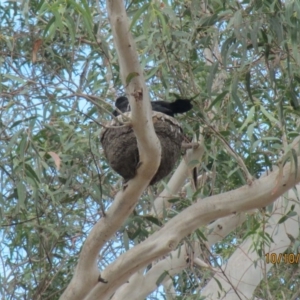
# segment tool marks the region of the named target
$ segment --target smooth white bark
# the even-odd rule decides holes
[[[259,254],[254,250],[252,237],[250,235],[245,242],[240,245],[225,265],[222,266],[222,272],[218,272],[209,282],[201,292],[201,296],[205,296],[209,299],[217,299],[221,294],[223,299],[233,300],[237,299],[252,299],[255,289],[273,265],[272,263],[266,263],[265,257],[259,257]],[[267,242],[263,243],[264,247],[264,254],[273,254],[277,258],[290,246],[291,242],[289,235],[296,239],[299,235],[299,222],[300,208],[299,201],[293,190],[288,191],[288,197],[282,196],[274,203],[271,215],[265,227],[265,233],[269,235],[273,241],[269,246]],[[294,211],[298,214],[288,219],[284,222],[279,224],[279,220],[289,211],[292,205],[295,205]],[[217,279],[222,287],[221,291],[216,281]],[[300,190],[300,185],[297,185],[298,193]],[[282,258],[281,263],[285,263]]]
[[[202,156],[204,152],[204,148],[202,144],[199,144],[197,148],[187,150],[186,154],[179,165],[169,181],[166,187],[154,201],[154,209],[150,213],[151,215],[155,215],[159,218],[161,218],[164,210],[168,210],[172,204],[172,203],[168,201],[178,193],[182,187],[182,186],[191,173],[191,170],[196,166],[192,166],[189,164],[193,161],[201,161]]]
[[[108,299],[121,284],[125,283],[132,274],[153,261],[167,254],[176,248],[179,242],[188,234],[192,232],[198,227],[218,218],[235,213],[261,207],[265,207],[300,181],[300,166],[295,170],[293,163],[287,163],[283,169],[279,169],[268,176],[260,179],[253,182],[251,186],[245,186],[235,190],[206,198],[190,206],[168,222],[160,230],[156,232],[143,242],[122,255],[103,272],[103,278],[115,278],[106,284],[100,282],[94,289],[94,293],[90,295],[87,299],[97,299],[97,295],[102,295],[102,299]]]
[[[181,252],[177,260],[164,259],[165,269],[158,262],[144,277],[138,271],[150,263],[171,252],[175,254],[178,250],[174,251],[178,244],[186,235],[191,233],[200,226],[222,217],[235,213],[266,206],[300,181],[300,167],[295,168],[293,164],[289,163],[281,170],[280,169],[266,177],[255,181],[250,185],[220,195],[216,195],[199,201],[186,209],[168,222],[159,230],[142,243],[120,256],[117,260],[107,267],[101,276],[107,283],[99,282],[99,273],[97,267],[97,258],[100,250],[121,225],[133,209],[140,196],[157,170],[160,160],[160,144],[155,134],[151,118],[151,109],[147,89],[144,82],[143,74],[140,68],[134,42],[130,33],[128,21],[122,0],[107,0],[108,11],[120,64],[122,80],[129,98],[132,111],[132,125],[137,138],[141,164],[137,171],[138,175],[132,180],[128,182],[128,186],[118,193],[112,205],[105,216],[95,225],[84,244],[73,279],[60,299],[109,299],[114,292],[131,277],[138,279],[134,282],[145,283],[145,277],[153,283],[157,280],[158,271],[169,270],[178,272],[187,265],[185,251]],[[248,255],[245,259],[238,251],[235,259],[248,263],[247,258],[252,264],[243,274],[246,284],[242,286],[239,279],[241,275],[233,272],[229,273],[231,283],[244,296],[251,293],[247,283],[252,281],[252,275],[253,258]],[[156,202],[156,209],[160,214],[166,202],[162,200]],[[140,299],[141,293],[134,295],[135,290],[128,298],[124,297],[118,299]],[[287,240],[282,238],[284,234],[280,231],[278,243],[283,240],[283,247],[287,246]],[[183,180],[183,171],[179,171],[177,184]],[[246,241],[244,246],[245,252],[250,246]],[[211,296],[211,290],[208,285],[206,292]],[[181,186],[174,186],[173,192]],[[228,264],[228,270],[234,270]],[[137,290],[146,287],[140,285]],[[276,249],[269,249],[269,251],[276,251]],[[225,288],[227,281],[223,281]],[[130,76],[131,80],[125,82]],[[229,293],[232,285],[229,285]]]
[[[99,272],[97,266],[97,261],[100,250],[105,244],[119,228],[132,211],[140,197],[154,175],[159,166],[161,154],[160,143],[155,133],[152,121],[151,107],[146,86],[144,80],[143,73],[140,67],[134,41],[129,30],[129,25],[123,0],[113,0],[107,1],[107,5],[115,43],[119,58],[119,63],[121,70],[122,80],[127,92],[131,107],[132,126],[137,139],[140,160],[140,164],[137,170],[137,176],[128,182],[124,188],[117,195],[113,203],[107,212],[94,227],[84,243],[74,275],[69,285],[63,294],[60,299],[65,300],[82,300],[94,287],[99,285]],[[108,272],[104,275],[101,274],[101,278],[105,281],[111,282],[115,279],[111,278],[112,273]],[[125,82],[130,76],[130,74],[137,74],[129,82]],[[100,294],[96,292],[95,296],[98,300]]]
[[[112,300],[130,299],[134,300],[143,299],[152,292],[157,289],[156,283],[159,278],[166,271],[170,276],[174,276],[188,267],[187,258],[190,255],[186,252],[187,248],[185,244],[179,247],[180,248],[170,252],[170,255],[162,260],[153,265],[151,269],[145,274],[143,274],[143,270],[141,270],[130,277],[129,281],[120,287],[116,292],[112,298]],[[243,212],[239,214],[231,215],[217,220],[207,226],[207,243],[209,247],[226,237],[229,233],[242,224],[246,219],[248,214],[254,213],[254,210],[246,212]],[[194,245],[194,256],[197,260],[201,251],[199,243]],[[166,276],[162,283],[168,280],[169,276]],[[137,289],[136,286],[141,286],[144,288]]]

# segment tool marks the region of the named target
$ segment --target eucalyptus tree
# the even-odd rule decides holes
[[[297,299],[299,295],[299,207],[298,186],[300,175],[298,163],[299,149],[299,36],[300,4],[296,1],[182,1],[58,0],[54,1],[4,1],[0,3],[1,49],[0,111],[1,233],[1,298],[6,299],[152,299],[281,299]],[[191,149],[183,149],[181,159],[168,177],[149,188],[149,184],[159,165],[161,149],[152,124],[150,101],[171,101],[179,98],[192,99],[193,109],[178,118]],[[140,162],[135,177],[125,183],[109,166],[99,142],[101,132],[113,118],[114,100],[123,94],[128,97],[132,112],[129,122],[137,138]],[[197,184],[192,180],[194,167],[198,173]]]

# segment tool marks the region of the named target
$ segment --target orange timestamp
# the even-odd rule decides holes
[[[279,254],[273,253],[269,253],[265,254],[266,263],[277,264],[278,264],[281,262],[285,263],[286,264],[298,264],[300,261],[300,253],[296,254],[292,253],[277,253]]]

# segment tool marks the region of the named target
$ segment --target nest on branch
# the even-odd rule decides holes
[[[133,130],[130,124],[126,125],[129,119],[120,115],[106,125],[108,126],[101,131],[101,142],[104,150],[104,154],[112,169],[120,175],[127,181],[135,177],[137,167],[139,163],[139,155],[136,138]],[[160,141],[162,150],[160,166],[149,184],[152,185],[164,178],[171,172],[181,153],[181,145],[184,138],[181,127],[177,120],[165,114],[157,112],[153,112],[152,117],[155,131]],[[125,116],[130,117],[131,113],[124,113]]]

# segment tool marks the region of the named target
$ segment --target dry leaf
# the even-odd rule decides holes
[[[37,59],[37,53],[39,49],[42,44],[42,39],[37,39],[34,43],[32,53],[32,62],[35,63]]]
[[[59,156],[59,155],[54,152],[51,151],[47,153],[53,158],[53,159],[55,163],[55,165],[58,171],[60,168],[60,166],[61,160]]]

